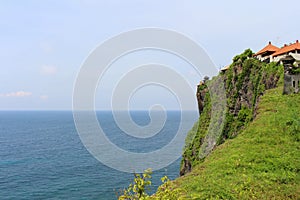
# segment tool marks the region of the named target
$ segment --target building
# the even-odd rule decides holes
[[[289,45],[286,44],[281,48],[272,54],[273,60],[273,61],[278,62],[287,56],[291,54],[296,54],[300,55],[300,44],[298,40],[296,40],[296,42]]]
[[[253,56],[260,60],[260,61],[267,62],[271,62],[273,61],[273,57],[272,55],[279,50],[281,49],[271,44],[271,42],[269,42],[267,46],[266,46],[255,54]]]
[[[285,94],[298,93],[300,92],[300,44],[298,40],[295,41],[297,42],[287,45],[286,43],[283,47],[279,48],[271,44],[271,42],[265,47],[255,54],[253,56],[260,60],[268,63],[271,62],[279,62],[284,65],[284,89],[283,93]]]
[[[290,54],[283,57],[279,60],[284,66],[284,89],[283,93],[285,94],[298,93],[300,92],[300,54],[292,53],[288,53]]]
[[[266,46],[255,54],[253,56],[262,61],[266,62],[270,62],[275,61],[273,62],[278,62],[283,58],[287,56],[292,53],[295,54],[299,54],[300,56],[300,44],[298,40],[295,41],[297,42],[287,45],[286,43],[283,47],[279,48],[271,44],[273,43],[269,42],[267,46]]]
[[[253,57],[257,58],[259,60],[267,63],[274,62],[280,62],[284,67],[284,89],[283,93],[286,94],[296,93],[300,93],[300,44],[298,40],[295,41],[297,42],[287,45],[285,44],[283,47],[279,48],[275,46],[270,42],[262,49],[253,55]],[[226,72],[229,68],[230,67],[229,65],[224,67],[219,71],[222,73]]]

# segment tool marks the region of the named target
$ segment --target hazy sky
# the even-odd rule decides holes
[[[72,106],[73,85],[81,65],[93,49],[109,38],[122,32],[144,27],[156,27],[170,29],[180,32],[190,37],[204,48],[215,64],[219,68],[230,63],[233,56],[247,48],[257,51],[266,45],[269,40],[279,46],[300,39],[300,31],[299,24],[300,14],[299,9],[300,5],[299,1],[252,1],[204,1],[194,0],[189,1],[123,0],[98,1],[94,0],[79,1],[75,0],[69,1],[29,1],[4,1],[0,2],[0,70],[0,110],[70,110]],[[133,109],[143,109],[144,104],[150,105],[157,102],[150,98],[154,93],[153,88],[149,87],[146,92],[138,94],[133,98]],[[175,62],[176,58],[171,62],[180,65],[177,70],[186,76],[195,87],[200,78],[194,74],[181,61]],[[159,102],[168,104],[170,109],[176,108],[174,97],[169,98],[159,89],[156,93]],[[109,101],[109,88],[104,87],[103,93],[106,98],[101,99],[101,95],[97,99],[105,103],[96,107],[100,109],[106,109]],[[151,53],[150,59],[159,59],[164,54]],[[108,84],[114,79],[107,78]]]

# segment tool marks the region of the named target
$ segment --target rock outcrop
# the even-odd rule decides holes
[[[283,66],[275,63],[271,63],[267,64],[252,57],[252,51],[248,49],[243,54],[236,56],[233,60],[233,62],[227,70],[220,72],[217,78],[219,80],[218,84],[223,84],[226,95],[226,108],[222,111],[212,111],[212,102],[211,100],[212,94],[208,86],[212,81],[202,81],[198,86],[197,93],[197,97],[200,116],[199,120],[192,131],[188,134],[181,164],[180,175],[183,175],[189,172],[197,163],[202,162],[207,154],[203,154],[201,149],[206,148],[205,138],[212,128],[221,129],[221,134],[211,142],[215,146],[221,143],[225,140],[236,136],[256,115],[256,110],[260,95],[263,95],[265,90],[276,87],[279,81],[283,81]],[[213,120],[213,112],[225,112],[225,120],[218,123],[210,124],[210,121]],[[217,103],[214,101],[213,106]]]

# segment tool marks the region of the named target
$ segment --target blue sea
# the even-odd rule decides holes
[[[104,200],[117,199],[116,193],[128,186],[133,179],[133,173],[121,172],[104,165],[93,157],[86,149],[82,143],[76,130],[72,113],[71,111],[0,111],[0,199],[95,199]],[[115,144],[121,148],[136,152],[145,152],[160,148],[165,145],[173,138],[177,131],[180,120],[180,112],[174,111],[167,112],[167,120],[164,127],[158,135],[140,142],[138,138],[130,137],[122,132],[114,121],[112,113],[108,111],[101,111],[96,113],[99,121],[108,138]],[[180,157],[179,159],[162,169],[153,172],[152,187],[150,192],[154,192],[160,184],[160,178],[166,174],[170,179],[174,179],[179,176]],[[132,119],[138,124],[143,126],[148,124],[150,119],[148,113],[149,112],[137,111],[131,113]],[[196,122],[197,116],[194,112],[190,120]]]

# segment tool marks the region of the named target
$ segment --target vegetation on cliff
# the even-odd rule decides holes
[[[289,95],[282,95],[282,85],[280,87],[266,91],[260,101],[256,111],[256,117],[254,121],[250,122],[244,130],[234,138],[228,139],[220,145],[201,163],[195,166],[191,172],[173,181],[167,180],[158,190],[153,196],[146,195],[140,199],[211,199],[299,199],[300,195],[300,144],[300,95],[295,94]],[[124,199],[138,199],[131,196]]]
[[[225,115],[222,126],[219,126],[222,132],[215,142],[215,146],[222,143],[227,139],[235,137],[247,124],[252,121],[255,116],[259,98],[262,96],[267,89],[273,88],[282,83],[283,79],[283,66],[276,63],[271,63],[267,64],[251,57],[253,53],[249,48],[241,54],[234,57],[233,61],[228,70],[219,74],[218,79],[221,79],[223,82],[227,100],[226,107],[223,111]],[[186,141],[186,146],[184,150],[180,173],[182,175],[186,174],[195,166],[204,160],[204,156],[202,156],[200,150],[203,145],[204,139],[210,131],[210,122],[212,119],[211,102],[210,93],[207,86],[216,80],[216,77],[210,81],[203,83],[198,86],[197,95],[199,105],[200,115],[199,121],[195,125],[188,135]]]
[[[291,95],[282,95],[282,87],[268,90],[261,99],[256,112],[257,115],[254,121],[249,123],[245,129],[235,138],[226,140],[223,144],[219,145],[203,162],[195,166],[191,172],[173,181],[174,188],[180,188],[183,192],[180,196],[186,199],[287,199],[298,199],[300,196],[300,137],[300,95],[295,94]]]
[[[276,63],[264,63],[252,58],[252,51],[248,49],[240,55],[234,57],[233,62],[227,71],[222,72],[211,80],[202,82],[198,87],[197,96],[199,104],[200,118],[189,133],[187,137],[180,170],[181,177],[173,181],[166,180],[153,196],[148,195],[143,199],[299,199],[300,195],[300,114],[300,94],[283,95],[283,66]],[[226,108],[214,110],[219,100],[211,89],[215,89],[224,85],[226,97]],[[221,127],[221,134],[212,142],[214,149],[207,154],[203,154],[203,148],[207,148],[206,137]],[[218,120],[218,116],[225,115],[224,119]]]

